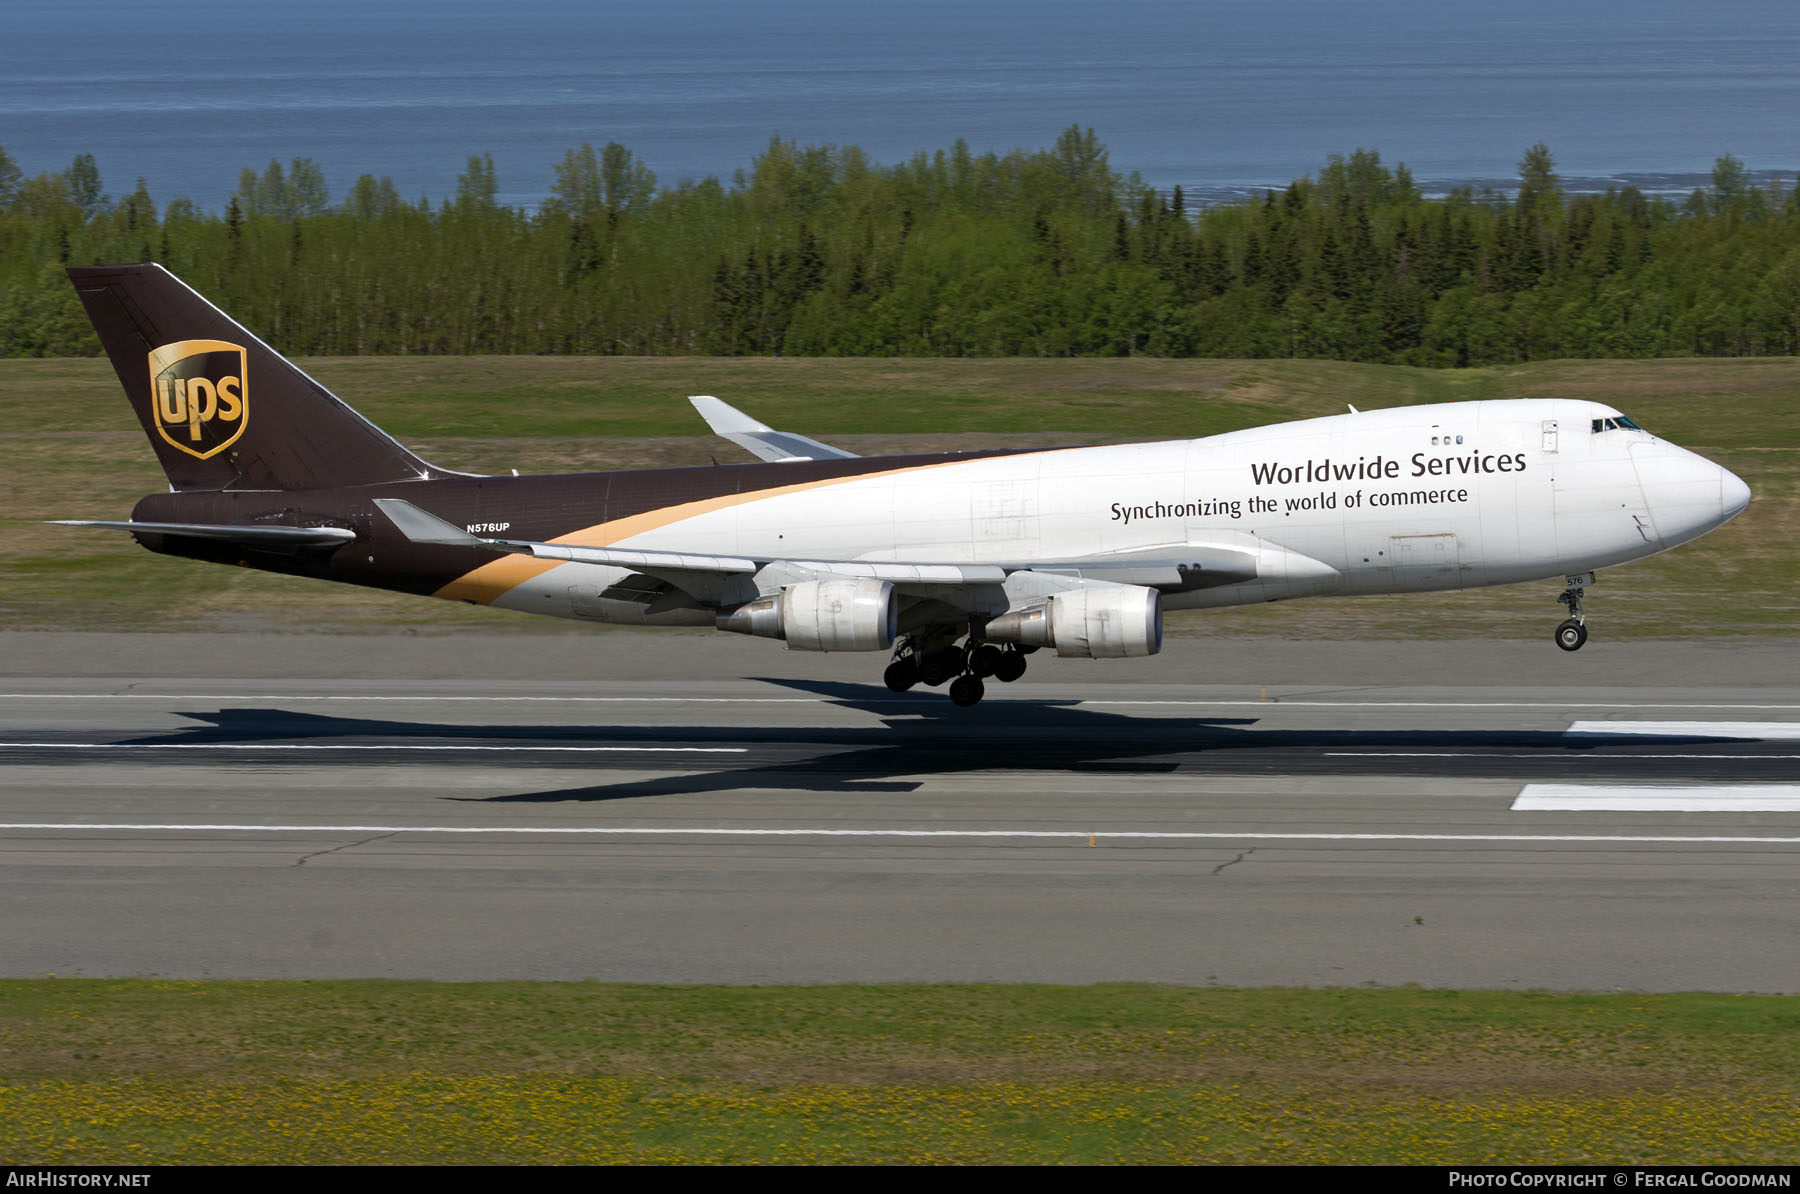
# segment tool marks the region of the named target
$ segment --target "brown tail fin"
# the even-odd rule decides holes
[[[406,449],[157,264],[69,268],[68,273],[174,490],[271,490],[331,488],[446,475]]]

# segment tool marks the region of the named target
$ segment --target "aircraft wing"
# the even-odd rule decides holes
[[[1086,581],[1136,585],[1167,591],[1186,591],[1257,579],[1258,555],[1238,547],[1188,544],[1085,560],[993,564],[741,557],[490,538],[474,535],[423,510],[404,499],[382,498],[374,502],[412,543],[484,549],[550,559],[630,568],[663,579],[690,592],[716,591],[718,578],[753,575],[772,567],[781,576],[820,574],[887,580],[901,585],[942,586],[1003,583],[1014,573],[1033,572],[1043,588],[1075,587]]]
[[[854,459],[857,455],[804,436],[775,430],[715,397],[709,396],[690,396],[689,400],[716,434],[744,448],[766,462],[787,462],[805,460]]]
[[[195,524],[129,521],[71,520],[50,520],[50,525],[74,526],[225,541],[252,547],[334,547],[355,539],[355,532],[349,529],[325,526],[313,527],[297,527],[278,525]]]

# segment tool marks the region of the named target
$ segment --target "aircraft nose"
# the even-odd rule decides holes
[[[1727,521],[1737,516],[1746,508],[1752,496],[1750,488],[1743,480],[1733,473],[1720,467],[1721,504],[1722,521]]]
[[[1749,486],[1728,470],[1699,455],[1669,444],[1660,443],[1633,452],[1645,498],[1664,546],[1674,546],[1707,533],[1742,512],[1750,500]]]

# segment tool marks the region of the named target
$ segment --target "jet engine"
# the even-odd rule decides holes
[[[1110,658],[1145,656],[1159,652],[1163,628],[1158,591],[1136,585],[1108,585],[1072,589],[1051,595],[1048,599],[1013,610],[990,620],[981,634],[986,641],[1015,643],[1033,647],[1054,647],[1061,657]]]
[[[747,602],[717,617],[716,626],[723,630],[785,640],[790,649],[816,651],[869,651],[890,649],[896,636],[899,610],[892,582],[867,578],[833,578],[787,585],[777,594]]]

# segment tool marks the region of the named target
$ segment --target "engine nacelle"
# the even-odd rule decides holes
[[[716,618],[716,626],[723,630],[785,640],[790,649],[817,651],[870,651],[891,649],[896,636],[899,610],[891,582],[869,578],[833,578],[786,585],[779,594],[750,601]]]
[[[1159,652],[1163,628],[1158,591],[1135,585],[1105,585],[1067,590],[1052,595],[1046,600],[1006,613],[990,620],[981,634],[985,640],[1039,647],[1054,647],[1061,657],[1114,658],[1145,656]]]

